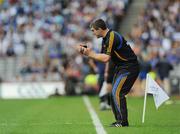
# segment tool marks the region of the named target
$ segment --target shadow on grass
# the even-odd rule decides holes
[[[138,124],[136,125],[130,125],[129,127],[133,128],[134,127],[139,128],[143,127],[143,128],[147,127],[160,128],[174,127],[180,127],[180,125],[178,124],[144,124],[140,125],[142,124]]]
[[[178,124],[136,124],[138,125],[133,124],[131,125],[130,125],[127,127],[121,127],[124,128],[149,128],[147,127],[156,128],[174,128],[172,127],[176,128],[179,127],[180,129],[180,125]],[[115,127],[110,127],[110,124],[103,124],[104,127],[109,128],[113,128]]]

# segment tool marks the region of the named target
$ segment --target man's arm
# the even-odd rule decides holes
[[[95,53],[95,52],[90,49],[92,48],[89,48],[83,47],[83,44],[79,44],[81,45],[78,45],[75,47],[77,51],[78,50],[81,54],[88,56],[88,57],[101,62],[105,62],[105,63],[109,61],[110,60],[110,56],[106,54],[100,53]]]
[[[97,73],[98,72],[98,68],[93,59],[90,59],[88,63],[89,63],[90,67],[94,70],[93,71]]]
[[[109,67],[109,63],[108,61],[105,65],[104,77],[106,81],[107,80]]]
[[[105,63],[108,62],[110,58],[110,56],[106,54],[102,54],[102,53],[96,53],[94,51],[91,50],[88,54],[86,54],[86,51],[84,51],[84,54],[93,59],[101,62],[105,62]],[[88,48],[87,48],[88,49]],[[87,51],[88,51],[88,50]]]

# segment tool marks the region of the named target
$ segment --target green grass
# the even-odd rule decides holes
[[[54,98],[43,100],[0,100],[0,134],[95,134],[96,132],[91,120],[90,116],[83,101],[82,97],[60,97],[58,98]],[[111,111],[99,111],[99,101],[97,97],[90,97],[90,100],[102,123],[104,127],[108,134],[114,134],[118,133],[125,134],[178,134],[180,129],[180,104],[165,105],[161,106],[159,110],[156,110],[154,104],[153,99],[150,97],[147,98],[147,105],[145,122],[143,125],[141,122],[142,111],[143,105],[143,98],[136,98],[128,97],[128,103],[129,117],[130,127],[126,128],[111,128],[107,126],[114,121],[114,119]]]

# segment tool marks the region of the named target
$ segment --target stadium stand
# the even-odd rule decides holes
[[[9,0],[1,3],[0,7],[0,57],[0,72],[1,76],[4,81],[55,81],[62,80],[64,70],[63,66],[64,62],[70,62],[72,71],[76,72],[76,77],[80,77],[79,73],[86,74],[88,70],[88,66],[84,62],[82,57],[76,53],[72,48],[73,45],[80,41],[89,40],[93,40],[91,33],[88,29],[90,21],[91,21],[97,17],[103,17],[112,28],[117,28],[119,24],[119,20],[124,14],[130,0],[106,0],[102,1],[90,0],[86,1],[82,0],[49,0],[45,1],[41,0],[23,0],[25,1],[17,0]],[[86,71],[84,73],[80,70]]]
[[[170,85],[169,81],[170,75],[175,75],[179,80],[180,76],[179,69],[180,59],[180,50],[179,52],[180,46],[180,18],[179,14],[180,6],[180,2],[177,0],[165,0],[167,1],[159,0],[149,0],[145,6],[143,10],[138,17],[138,21],[134,25],[129,35],[129,42],[132,42],[132,46],[134,50],[139,57],[140,62],[141,66],[140,80],[144,81],[147,72],[152,72],[155,74],[156,78],[166,90],[170,95]]]
[[[81,81],[91,70],[85,58],[75,52],[72,48],[73,45],[81,41],[92,42],[88,44],[90,45],[101,42],[99,40],[95,40],[88,28],[91,21],[96,18],[100,17],[107,21],[108,25],[113,29],[119,29],[120,21],[125,14],[128,6],[131,0],[105,0],[101,1],[91,0],[83,1],[85,0],[49,0],[45,1],[41,0],[9,0],[1,2],[0,6],[0,76],[2,80],[7,82],[26,81],[56,81],[65,80],[69,74]],[[175,77],[179,80],[180,48],[180,28],[179,24],[180,20],[179,12],[180,2],[177,0],[149,0],[142,11],[137,18],[138,20],[132,29],[128,36],[130,45],[134,48],[134,50],[139,57],[142,67],[139,79],[143,81],[147,72],[152,71],[162,83],[165,78],[169,78],[169,75]],[[167,71],[163,71],[169,73],[160,75],[162,68],[158,69],[159,65],[159,60],[165,62],[167,66],[173,66],[173,71],[167,67]],[[96,45],[93,49],[99,49]]]

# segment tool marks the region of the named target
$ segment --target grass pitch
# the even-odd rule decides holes
[[[52,98],[44,100],[0,100],[0,134],[97,134],[93,124],[90,116],[81,96],[77,97],[66,97]],[[128,97],[128,103],[129,117],[130,127],[120,128],[112,128],[107,126],[114,121],[113,115],[111,111],[99,111],[99,102],[98,97],[90,97],[90,100],[104,127],[104,128],[108,134],[117,134],[115,133],[127,134],[180,134],[180,105],[179,100],[174,100],[175,103],[168,105],[164,105],[159,108],[160,109],[156,111],[152,97],[147,97],[147,104],[146,115],[144,124],[141,123],[143,104],[143,98]]]

